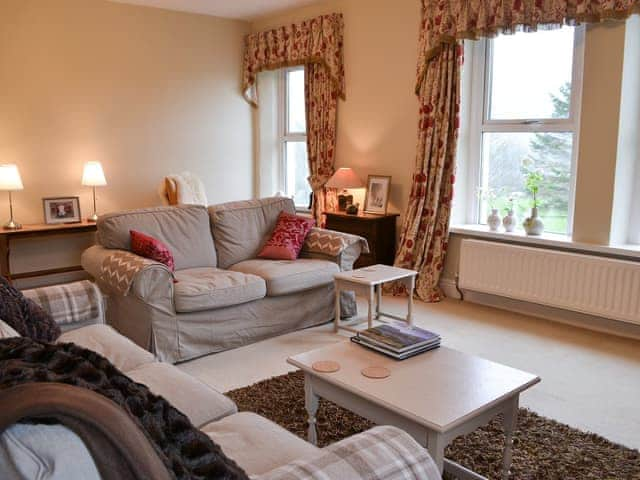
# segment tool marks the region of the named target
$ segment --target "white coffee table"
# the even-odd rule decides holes
[[[535,375],[445,347],[439,348],[402,361],[397,361],[347,341],[291,357],[286,361],[303,370],[305,375],[305,403],[309,418],[308,440],[312,443],[317,443],[316,419],[319,397],[327,399],[380,425],[392,425],[403,429],[427,448],[440,471],[446,470],[459,478],[483,479],[480,475],[444,458],[445,447],[456,437],[470,432],[487,423],[498,414],[503,414],[506,439],[503,460],[503,478],[508,478],[511,461],[512,436],[516,425],[520,393],[539,382],[540,378]],[[375,380],[362,375],[360,370],[370,366],[384,366],[392,372],[388,378]],[[334,360],[342,366],[336,373],[319,373],[313,370],[312,363],[321,360]]]
[[[356,332],[357,330],[349,326],[340,325],[341,310],[340,305],[340,291],[353,291],[366,297],[368,302],[367,326],[371,329],[374,319],[380,321],[384,317],[404,321],[411,325],[413,321],[412,317],[413,305],[413,293],[417,271],[378,264],[350,271],[341,272],[334,275],[335,293],[335,308],[334,329],[336,333],[340,329]],[[393,281],[399,281],[404,283],[407,289],[408,304],[406,317],[402,317],[381,311],[382,295],[382,284]],[[374,296],[375,298],[375,315],[374,312]]]

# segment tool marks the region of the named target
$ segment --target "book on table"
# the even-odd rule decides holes
[[[351,338],[353,342],[373,349],[399,359],[407,358],[419,353],[436,348],[440,345],[441,338],[438,334],[417,327],[399,323],[389,323],[358,332],[357,335]]]

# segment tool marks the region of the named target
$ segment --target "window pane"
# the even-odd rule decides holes
[[[491,88],[489,102],[489,119],[523,119],[568,118],[569,114],[573,59],[574,27],[563,27],[562,29],[532,33],[521,33],[499,36],[492,41],[493,62],[491,70]]]
[[[297,69],[299,70],[288,71],[286,75],[287,81],[287,105],[288,109],[287,116],[288,121],[287,130],[288,133],[302,133],[306,132],[305,104],[304,89],[304,69]]]
[[[288,196],[293,196],[295,205],[302,207],[308,207],[311,190],[307,179],[309,175],[306,142],[286,142],[285,146],[286,162],[286,192]]]
[[[537,172],[543,175],[538,196],[539,214],[543,221],[547,232],[566,234],[568,230],[569,205],[571,192],[571,164],[573,136],[570,132],[536,133],[484,133],[483,138],[482,167],[482,196],[480,218],[481,223],[485,223],[492,203],[502,216],[509,207],[509,198],[514,198],[514,208],[520,223],[529,215],[532,204],[532,198],[526,187],[526,177],[531,172]]]

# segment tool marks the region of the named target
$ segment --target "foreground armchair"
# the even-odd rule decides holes
[[[183,373],[175,366],[157,362],[151,354],[98,321],[96,325],[84,326],[73,325],[53,344],[34,341],[6,328],[0,328],[0,478],[25,479],[45,477],[54,480],[80,479],[87,480],[186,479],[319,480],[437,480],[440,476],[429,454],[408,434],[394,427],[378,427],[320,449],[255,413],[238,412],[232,401],[212,388]],[[66,318],[69,312],[60,301],[51,311],[53,317]],[[89,298],[82,298],[76,288],[76,300],[91,303]],[[51,297],[52,291],[45,289],[41,293]]]
[[[334,318],[334,274],[342,270],[350,270],[362,251],[369,250],[363,237],[317,229],[310,232],[299,259],[290,261],[256,259],[257,254],[271,234],[281,211],[295,213],[293,201],[287,197],[267,199],[228,203],[209,207],[187,206],[153,208],[105,215],[98,220],[97,244],[83,253],[82,265],[107,295],[107,322],[139,345],[153,352],[163,361],[176,362],[245,345],[265,338],[328,322]],[[163,242],[172,252],[175,263],[175,273],[162,264],[130,253],[130,230],[137,230]],[[345,316],[355,315],[356,309],[354,298],[345,294],[342,307]]]

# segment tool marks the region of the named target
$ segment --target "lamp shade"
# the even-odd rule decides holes
[[[107,185],[106,179],[100,162],[94,161],[90,161],[85,164],[82,179],[82,185],[87,186],[103,186]]]
[[[0,190],[5,191],[15,191],[24,189],[23,185],[18,168],[15,164],[5,164],[0,166]]]
[[[352,168],[342,167],[344,168],[339,168],[329,180],[325,186],[329,188],[345,189],[356,188],[360,188],[364,186],[362,181],[355,173]]]

